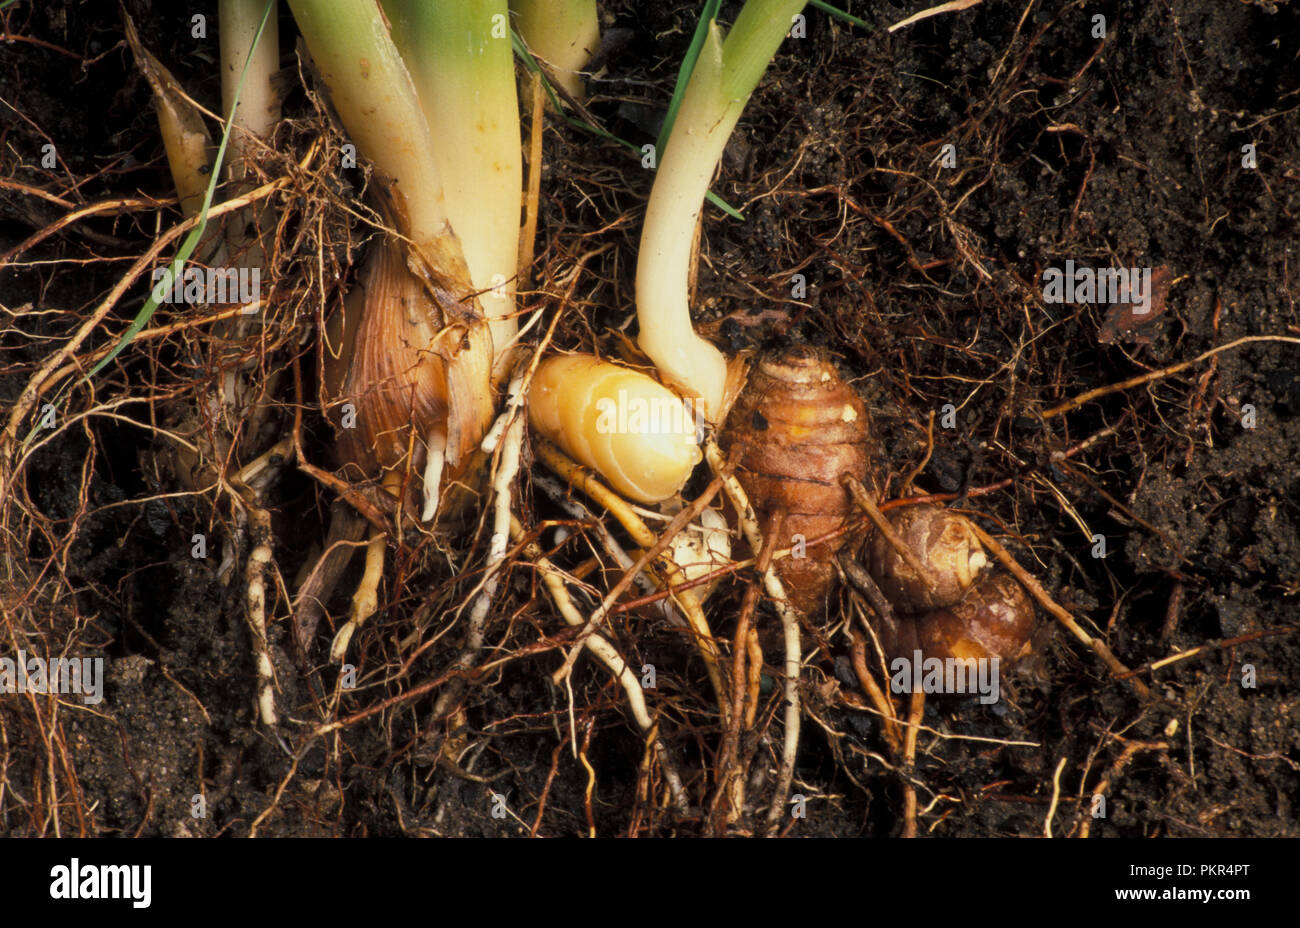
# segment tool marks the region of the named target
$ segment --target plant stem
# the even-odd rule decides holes
[[[515,76],[506,0],[459,0],[455,2],[428,2],[424,0],[383,0],[396,46],[407,64],[429,127],[433,158],[443,179],[446,211],[463,250],[470,276],[492,331],[494,349],[500,353],[518,329],[513,315],[522,197],[522,147]]]
[[[548,63],[554,71],[555,79],[572,98],[582,100],[584,96],[580,71],[596,50],[600,35],[596,0],[512,0],[510,5],[516,16],[516,29],[534,55]]]
[[[649,199],[639,254],[636,285],[641,347],[655,362],[663,378],[684,393],[701,398],[707,418],[714,419],[721,413],[726,376],[726,360],[717,348],[696,334],[691,324],[687,290],[690,267],[692,237],[712,175],[743,108],[789,28],[793,15],[803,8],[805,0],[748,0],[724,43],[718,25],[712,23],[689,82]]]
[[[271,79],[279,67],[279,39],[275,0],[219,0],[219,19],[222,97],[223,113],[233,113],[234,130],[231,140],[231,173],[241,172],[253,137],[265,140],[280,118],[280,100],[272,87]],[[242,74],[244,85],[236,107],[235,100]],[[265,16],[265,27],[260,26]]]
[[[434,147],[413,81],[394,44],[375,0],[288,0],[315,63],[329,89],[333,103],[354,143],[377,168],[395,181],[394,201],[401,229],[424,251],[435,243],[445,243],[451,231],[443,193],[443,180],[431,155]]]

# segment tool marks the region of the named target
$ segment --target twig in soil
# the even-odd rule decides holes
[[[1212,641],[1141,666],[1116,677],[1120,679],[1129,679],[1141,674],[1154,671],[1171,664],[1195,657],[1217,650],[1233,647],[1265,638],[1289,634],[1300,631],[1300,626],[1282,626],[1263,630],[1236,637]]]
[[[935,410],[930,410],[927,430],[927,444],[925,453],[923,457],[908,474],[901,484],[900,493],[907,496],[912,490],[913,482],[924,469],[931,458],[934,446],[934,424],[936,415]]]
[[[276,810],[285,790],[295,777],[299,763],[306,754],[309,747],[315,739],[315,734],[313,737],[307,740],[294,755],[289,769],[278,785],[270,804],[255,818],[250,827],[249,834],[250,839],[257,837],[260,827],[271,814]]]
[[[756,628],[751,627],[746,642],[748,662],[747,666],[748,678],[747,682],[746,711],[744,725],[747,730],[752,729],[755,723],[759,702],[764,657]]]
[[[1165,742],[1128,741],[1120,755],[1109,767],[1101,780],[1092,791],[1092,796],[1105,795],[1115,780],[1136,754],[1145,750],[1167,751],[1169,745]],[[1081,801],[1078,810],[1083,817],[1079,829],[1079,838],[1087,838],[1090,833],[1091,815],[1083,813],[1090,808],[1091,803],[1085,803]],[[1049,812],[1048,827],[1050,827],[1051,813]],[[1118,740],[1124,740],[1115,735]],[[1064,757],[1060,763],[1064,764]],[[1053,811],[1055,806],[1055,793]],[[1047,836],[1051,838],[1050,831]]]
[[[1290,767],[1293,771],[1300,772],[1300,764],[1288,757],[1280,750],[1263,755],[1251,753],[1221,741],[1206,733],[1205,738],[1220,748],[1237,754],[1250,760],[1263,761],[1280,761]]]
[[[891,701],[870,673],[866,663],[866,638],[851,627],[848,631],[851,642],[851,656],[854,670],[860,684],[882,717],[886,739],[893,753],[897,755],[903,741],[894,707]],[[881,622],[890,627],[895,625],[892,608],[869,574],[847,552],[839,552],[837,563],[851,585],[862,593]],[[880,656],[882,675],[888,678],[882,652],[876,631],[867,620],[862,610],[860,601],[854,598],[850,606],[875,645],[876,654]]]
[[[914,23],[943,13],[960,11],[978,5],[983,0],[948,0],[950,1],[916,13],[889,27],[888,32],[893,33]]]
[[[871,674],[866,662],[866,646],[865,637],[859,632],[850,629],[852,666],[861,686],[868,695],[882,719],[885,738],[892,754],[896,755],[901,747],[903,740],[893,708],[884,692]]]
[[[1213,357],[1222,352],[1248,343],[1269,342],[1278,342],[1300,345],[1300,338],[1272,335],[1243,337],[1205,352],[1191,359],[1117,383],[1087,391],[1071,399],[1047,410],[1041,415],[1045,420],[1080,407],[1094,399],[1170,376]]]
[[[1007,58],[1015,44],[1021,30],[1032,9],[1035,4],[1035,0],[1028,1],[1020,17],[1004,52],[989,82],[990,87],[995,86],[1003,68]],[[1031,48],[1036,39],[1030,41]]]
[[[1017,562],[1013,556],[995,539],[977,525],[971,522],[972,527],[980,540],[1032,595],[1048,611],[1082,643],[1094,650],[1116,679],[1129,679],[1140,697],[1144,698],[1149,694],[1146,685],[1135,679],[1125,665],[1119,661],[1104,642],[1091,636],[1079,626],[1069,612],[1055,602],[1037,580]]]
[[[559,767],[559,758],[567,741],[567,736],[562,736],[553,750],[549,770],[536,804],[537,808],[537,813],[529,833],[529,838],[535,838],[542,822],[550,792]]]
[[[1181,613],[1181,606],[1184,594],[1184,587],[1182,581],[1175,581],[1167,605],[1165,617],[1158,640],[1162,642],[1167,642],[1177,628]]]
[[[588,836],[594,839],[597,835],[591,804],[592,798],[596,783],[596,776],[595,771],[587,757],[591,737],[594,727],[594,717],[588,720],[582,746],[579,750],[579,758],[588,776],[587,785],[584,794],[584,809],[588,826]]]
[[[1104,499],[1111,505],[1155,536],[1162,540],[1170,552],[1176,553],[1177,549],[1171,538],[1163,531],[1133,511],[1121,501],[1117,499],[1081,470],[1061,459],[1054,462],[1068,473],[1078,478]],[[1180,556],[1179,563],[1189,563],[1188,559]]]

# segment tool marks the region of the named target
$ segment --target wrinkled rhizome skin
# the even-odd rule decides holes
[[[891,525],[926,570],[918,575],[880,532],[854,531],[776,563],[790,601],[809,617],[823,611],[836,576],[834,558],[840,549],[858,550],[895,613],[888,621],[877,616],[875,627],[886,656],[911,658],[917,649],[927,658],[999,658],[1009,663],[1027,654],[1036,619],[1033,606],[1020,584],[999,570],[988,569],[982,546],[964,517],[935,504],[899,507],[888,514]],[[724,449],[743,448],[736,473],[765,531],[778,511],[786,513],[777,548],[793,548],[800,537],[806,543],[842,527],[858,511],[842,480],[846,474],[873,488],[869,422],[863,402],[819,351],[801,346],[757,363],[719,438]]]
[[[784,509],[785,517],[777,549],[791,548],[801,535],[805,543],[840,528],[855,511],[853,500],[840,478],[847,473],[870,486],[869,424],[864,404],[821,353],[812,348],[796,347],[779,356],[757,362],[718,439],[725,451],[740,445],[743,449],[736,474],[765,530],[776,511]],[[809,615],[821,610],[834,577],[834,554],[850,540],[845,535],[808,550],[806,557],[784,558],[776,566],[793,604]]]

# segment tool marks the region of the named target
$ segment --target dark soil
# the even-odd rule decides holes
[[[934,444],[913,494],[946,494],[998,535],[1052,594],[1133,669],[1199,647],[1187,658],[1143,673],[1145,699],[1042,611],[1034,655],[1007,677],[1001,703],[931,698],[914,770],[922,836],[1041,835],[1059,784],[1052,833],[1101,836],[1300,836],[1300,344],[1259,340],[1052,416],[1051,406],[1250,336],[1300,336],[1300,8],[1289,2],[986,3],[889,33],[887,27],[931,3],[875,3],[868,32],[807,9],[807,37],[788,40],[745,112],[713,191],[745,214],[743,222],[706,209],[695,303],[701,329],[731,351],[807,343],[825,348],[866,399],[891,497]],[[471,598],[487,544],[483,526],[390,550],[383,608],[352,647],[359,683],[338,699],[325,625],[305,660],[292,645],[287,598],[324,545],[334,491],[287,467],[268,492],[275,548],[268,607],[283,723],[275,733],[258,724],[243,566],[252,544],[227,495],[186,486],[164,437],[217,374],[195,361],[192,342],[164,339],[130,347],[89,387],[70,389],[58,431],[27,457],[3,506],[2,657],[27,652],[106,658],[104,702],[0,694],[0,834],[247,835],[335,835],[702,834],[721,732],[702,666],[683,637],[648,609],[619,614],[610,635],[631,665],[658,668],[650,701],[692,806],[682,815],[667,805],[657,764],[646,788],[643,740],[603,667],[580,659],[570,693],[550,682],[572,639],[524,558],[516,561],[488,622],[487,668],[468,677],[458,713],[440,720],[432,709],[464,638],[455,612]],[[0,69],[0,255],[73,209],[116,197],[173,196],[146,82],[137,74],[113,4],[17,4],[0,13],[7,42]],[[524,308],[553,305],[577,259],[592,250],[555,338],[558,347],[621,351],[615,329],[634,336],[633,282],[642,208],[653,176],[628,149],[552,117],[547,122],[535,292]],[[891,836],[903,830],[902,784],[848,662],[844,593],[805,629],[803,739],[794,783],[807,811],[782,827],[792,835]],[[139,207],[72,223],[0,264],[0,396],[5,418],[32,375],[80,327],[130,263],[179,218],[174,207]],[[240,450],[242,464],[291,431],[296,403],[290,362],[302,364],[305,454],[328,470],[331,435],[315,402],[315,316],[351,279],[365,235],[342,205],[358,175],[324,172],[310,200],[286,194],[283,265],[322,277],[277,283],[284,336],[265,353],[265,370],[277,370],[275,436]],[[591,116],[636,147],[654,139],[697,14],[694,4],[612,0],[601,7],[624,38],[591,88]],[[179,6],[128,2],[144,41],[197,100],[217,110],[215,3]],[[1123,317],[1124,306],[1045,303],[1041,272],[1066,264],[1169,269],[1171,286],[1150,318]],[[289,122],[276,138],[297,159],[315,138],[342,143],[302,87],[287,11],[281,23]],[[777,686],[751,742],[753,808],[735,829],[760,831],[783,732]],[[592,555],[590,526],[575,524],[567,541],[542,533],[549,556],[571,570]],[[709,601],[713,632],[730,642],[746,573]],[[74,357],[117,339],[144,297],[140,283]],[[525,474],[519,511],[526,524],[564,514]],[[337,624],[361,572],[354,563],[327,606]],[[293,244],[308,215],[324,217],[327,240]],[[418,628],[429,647],[405,668],[402,640]],[[311,726],[342,718],[346,726],[312,741]],[[191,37],[193,13],[207,15],[208,38]],[[193,534],[205,534],[208,557],[191,557]],[[45,142],[57,146],[57,166],[40,166]]]

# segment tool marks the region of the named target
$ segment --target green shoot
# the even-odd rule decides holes
[[[704,416],[714,422],[722,411],[727,362],[719,350],[696,334],[691,323],[687,289],[693,236],[708,187],[729,138],[748,99],[786,35],[794,16],[804,7],[804,0],[747,0],[724,43],[718,23],[711,21],[678,109],[647,208],[638,262],[636,288],[641,347],[657,365],[663,379],[686,395],[700,399]]]

